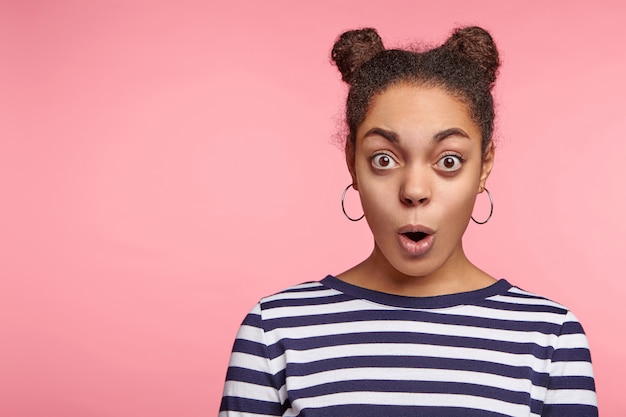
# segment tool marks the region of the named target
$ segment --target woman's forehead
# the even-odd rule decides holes
[[[468,105],[439,87],[424,87],[408,85],[400,85],[389,88],[372,99],[365,118],[359,127],[357,136],[361,137],[373,128],[381,128],[394,132],[401,136],[411,133],[419,132],[432,136],[436,132],[453,128],[460,128],[471,136],[480,135],[480,130],[471,117]]]

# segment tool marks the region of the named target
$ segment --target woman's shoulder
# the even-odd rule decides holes
[[[553,299],[535,292],[526,290],[517,285],[511,284],[509,289],[505,293],[500,296],[496,296],[495,299],[503,302],[507,302],[530,308],[534,308],[539,311],[543,311],[566,315],[568,314],[572,314],[568,307]]]
[[[324,282],[332,277],[330,275],[317,281],[308,281],[298,284],[290,286],[278,292],[263,297],[259,300],[258,307],[262,310],[286,307],[294,307],[336,301],[336,297],[341,293],[329,287]]]
[[[571,334],[575,333],[584,334],[583,328],[578,318],[567,306],[556,301],[549,297],[527,290],[513,284],[505,293],[492,297],[492,302],[497,303],[499,309],[512,312],[506,315],[514,319],[519,317],[526,321],[538,323],[550,323],[559,327],[556,333],[563,334]]]

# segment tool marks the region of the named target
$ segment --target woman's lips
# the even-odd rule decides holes
[[[406,226],[398,229],[398,239],[401,246],[410,256],[421,256],[430,250],[434,242],[434,235],[432,230],[422,226]],[[418,240],[414,240],[417,236],[422,237]]]

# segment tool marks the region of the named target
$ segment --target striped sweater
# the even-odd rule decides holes
[[[321,281],[301,284],[264,299],[245,318],[235,342],[227,375],[219,417],[289,416],[314,417],[385,417],[400,416],[455,417],[550,416],[577,417],[598,416],[593,374],[587,340],[581,326],[573,314],[559,304],[524,291],[502,280],[482,290],[441,296],[416,298],[386,294],[357,287],[329,275]]]

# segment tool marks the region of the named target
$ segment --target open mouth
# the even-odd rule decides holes
[[[414,242],[418,242],[428,236],[428,234],[424,232],[406,232],[402,234]]]
[[[425,226],[417,225],[408,225],[398,229],[399,242],[405,253],[413,257],[425,255],[431,249],[434,244],[434,239],[435,231]]]

